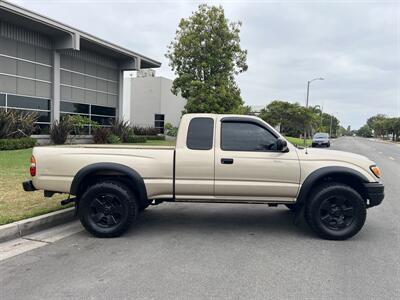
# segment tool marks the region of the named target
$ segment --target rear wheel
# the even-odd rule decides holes
[[[298,209],[298,204],[296,203],[292,204],[285,204],[286,207],[293,212],[296,212]]]
[[[105,181],[93,185],[89,187],[80,199],[79,208],[79,217],[82,224],[89,232],[99,237],[115,237],[120,235],[125,232],[136,218],[138,214],[138,205],[134,194],[131,190],[121,183],[113,181]]]
[[[321,186],[317,189],[308,202],[306,206],[305,217],[307,222],[313,231],[317,233],[322,238],[334,240],[344,240],[353,236],[359,232],[365,223],[366,215],[366,204],[358,192],[346,185],[338,183],[330,183]]]

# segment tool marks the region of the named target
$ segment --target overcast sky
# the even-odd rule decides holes
[[[400,1],[299,1],[216,1],[207,3],[223,5],[228,19],[243,22],[241,34],[242,47],[248,50],[248,60],[249,70],[237,77],[245,103],[251,105],[265,105],[276,99],[305,103],[307,81],[316,77],[324,77],[325,81],[316,81],[311,84],[310,95],[310,105],[324,105],[324,110],[337,116],[345,128],[348,124],[355,129],[363,125],[368,117],[377,113],[382,113],[392,116],[400,116]],[[156,74],[173,79],[173,75],[164,56],[167,44],[173,39],[179,20],[190,15],[202,1],[194,1],[74,0],[14,0],[17,4],[73,26],[162,62],[162,66]]]

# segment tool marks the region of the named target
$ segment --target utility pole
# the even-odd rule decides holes
[[[306,104],[306,108],[308,108],[309,100],[309,95],[310,83],[316,80],[323,80],[325,79],[321,77],[319,78],[315,78],[307,82],[307,87]],[[307,128],[305,123],[304,125],[304,146],[306,146],[307,134]]]

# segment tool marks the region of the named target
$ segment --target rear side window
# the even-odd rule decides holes
[[[187,148],[194,150],[210,150],[213,145],[214,121],[212,118],[204,118],[201,117],[197,118],[193,118],[190,122],[188,129],[187,140]]]

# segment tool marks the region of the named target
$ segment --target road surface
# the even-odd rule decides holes
[[[49,238],[46,243],[31,241],[26,243],[43,243],[41,247],[28,251],[0,262],[0,299],[7,299],[203,299],[207,298],[220,299],[400,299],[400,293],[400,210],[400,146],[356,138],[341,138],[333,142],[332,148],[350,151],[368,156],[381,166],[386,187],[386,198],[381,206],[368,210],[367,222],[360,233],[348,241],[326,241],[315,237],[304,223],[297,227],[292,224],[292,215],[285,207],[270,208],[259,205],[199,204],[164,204],[148,209],[140,218],[139,224],[122,237],[115,239],[97,239],[80,230],[79,224],[71,224],[77,233],[63,239]],[[44,240],[39,235],[32,239]]]

